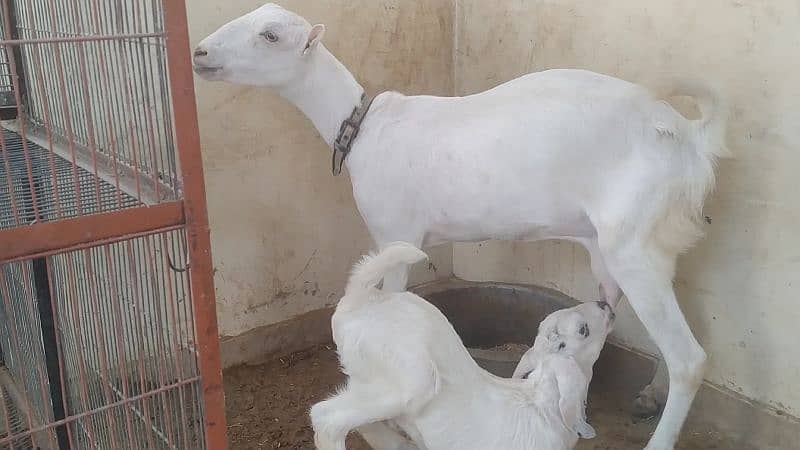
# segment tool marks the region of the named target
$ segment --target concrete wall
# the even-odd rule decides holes
[[[294,317],[298,314],[332,304],[337,301],[352,263],[373,244],[352,200],[351,185],[346,175],[334,179],[330,172],[330,152],[309,121],[292,106],[269,91],[197,80],[196,84],[215,266],[219,320],[222,334],[230,336]],[[406,93],[452,94],[452,0],[358,0],[298,1],[281,1],[282,5],[307,17],[311,23],[326,23],[325,45],[350,68],[371,93],[393,88]],[[261,0],[229,0],[225,2],[193,1],[188,6],[191,39],[195,43],[224,23],[265,3]],[[432,252],[436,270],[421,267],[412,277],[413,283],[451,275],[452,247],[446,246]]]
[[[728,142],[738,158],[721,163],[717,190],[705,210],[713,219],[706,240],[680,260],[676,288],[690,323],[710,355],[709,381],[796,416],[800,414],[800,360],[794,358],[800,314],[796,305],[800,248],[794,225],[800,222],[800,203],[787,195],[800,163],[799,62],[793,57],[799,44],[800,5],[793,1],[650,1],[620,0],[605,6],[589,0],[504,0],[498,3],[475,0],[344,0],[310,1],[292,0],[281,4],[327,26],[326,45],[348,65],[372,93],[391,88],[408,93],[447,94],[476,92],[531,71],[555,67],[586,68],[646,83],[665,71],[699,75],[716,83],[733,104]],[[353,203],[348,177],[333,178],[329,171],[329,152],[310,124],[296,109],[268,91],[199,81],[196,86],[208,188],[221,329],[224,335],[236,335],[332,304],[338,296],[350,264],[372,244]],[[597,292],[583,250],[566,243],[491,243],[447,246],[434,250],[435,271],[419,267],[413,279],[418,282],[455,274],[466,279],[534,283],[555,288],[581,299],[596,298]],[[195,43],[225,21],[261,5],[261,0],[235,0],[227,2],[189,2],[191,36]],[[641,350],[655,351],[631,310],[622,313],[615,339]]]
[[[665,71],[701,76],[717,84],[733,106],[728,141],[737,158],[720,164],[717,190],[707,204],[706,213],[714,219],[700,245],[680,260],[676,286],[681,304],[695,333],[711,357],[707,380],[796,416],[800,414],[800,361],[797,357],[800,274],[800,202],[793,193],[800,163],[800,60],[796,57],[800,42],[800,3],[793,0],[751,1],[710,0],[699,2],[689,0],[663,1],[620,0],[600,3],[590,0],[506,0],[498,2],[456,0],[456,91],[461,94],[476,92],[525,73],[555,67],[585,68],[644,83]],[[594,299],[598,294],[583,250],[565,243],[490,243],[479,245],[457,245],[454,250],[454,273],[466,279],[528,282],[554,287],[579,298]],[[635,318],[628,311],[620,322],[617,338],[635,347],[652,350]]]

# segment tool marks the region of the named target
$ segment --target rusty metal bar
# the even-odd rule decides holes
[[[12,46],[36,44],[51,44],[66,43],[85,42],[108,41],[115,41],[127,39],[158,38],[164,37],[164,33],[127,33],[129,34],[109,35],[99,35],[79,36],[51,38],[23,39],[6,39],[0,40],[0,46]]]
[[[6,262],[53,254],[57,252],[121,240],[137,235],[148,234],[162,230],[173,229],[185,223],[183,202],[169,202],[146,208],[136,208],[76,218],[52,223],[39,223],[26,227],[20,227],[0,231],[0,262]]]
[[[209,225],[206,204],[206,197],[192,72],[185,0],[171,0],[164,3],[166,24],[168,67],[174,116],[176,143],[182,170],[188,251],[190,263],[190,285],[196,320],[197,344],[199,348],[200,369],[203,397],[206,443],[207,447],[216,450],[227,450],[226,424],[221,364],[219,353],[219,335],[216,317],[216,307]]]

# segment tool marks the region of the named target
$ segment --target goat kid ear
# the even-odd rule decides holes
[[[325,32],[326,27],[322,24],[315,24],[312,28],[308,35],[306,43],[302,53],[305,57],[321,40]]]
[[[555,369],[557,385],[559,393],[559,407],[564,424],[582,439],[591,439],[596,436],[596,432],[586,419],[586,402],[588,387],[588,381],[575,360],[571,358],[561,358],[556,363]]]
[[[541,352],[535,346],[526,351],[520,360],[512,375],[512,379],[522,379],[532,372],[541,359]]]

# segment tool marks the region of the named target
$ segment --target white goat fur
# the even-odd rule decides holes
[[[332,320],[333,333],[343,371],[348,376],[347,385],[331,398],[314,406],[310,412],[319,450],[344,450],[345,438],[350,430],[359,429],[375,449],[479,450],[492,449],[517,450],[567,450],[574,447],[580,435],[593,438],[594,432],[585,421],[584,407],[592,366],[598,357],[613,322],[611,308],[589,303],[554,313],[543,321],[534,348],[538,350],[532,365],[536,369],[528,379],[514,380],[498,378],[480,368],[471,357],[453,328],[440,311],[425,300],[409,292],[384,292],[374,287],[391,268],[415,263],[427,257],[422,251],[404,242],[388,246],[376,256],[367,257],[356,266]],[[414,441],[393,430],[391,423],[397,423]]]
[[[405,96],[391,91],[377,95],[346,161],[357,205],[379,249],[394,241],[404,241],[420,247],[451,241],[568,239],[586,247],[604,299],[615,306],[623,292],[661,351],[669,372],[669,393],[662,417],[647,450],[672,450],[702,377],[706,355],[694,337],[679,308],[672,287],[676,258],[699,238],[703,201],[714,183],[715,160],[724,154],[725,117],[718,97],[702,83],[676,80],[665,84],[664,97],[629,82],[584,70],[550,70],[526,75],[484,92],[463,97]],[[206,79],[273,88],[307,114],[329,146],[335,140],[341,122],[350,115],[364,91],[347,69],[321,44],[325,26],[311,25],[301,16],[269,3],[225,25],[200,43],[194,57],[195,71]],[[690,95],[696,98],[703,117],[688,121],[662,99],[669,95]],[[408,267],[400,267],[385,278],[384,287],[401,292],[406,287]]]

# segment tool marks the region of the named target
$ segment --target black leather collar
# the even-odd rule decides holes
[[[334,176],[340,175],[345,160],[351,149],[352,145],[360,130],[361,125],[369,110],[374,98],[368,98],[366,94],[362,94],[361,101],[354,109],[350,116],[342,122],[339,132],[333,144],[332,167],[332,172]],[[337,155],[342,155],[338,160],[337,165]]]

